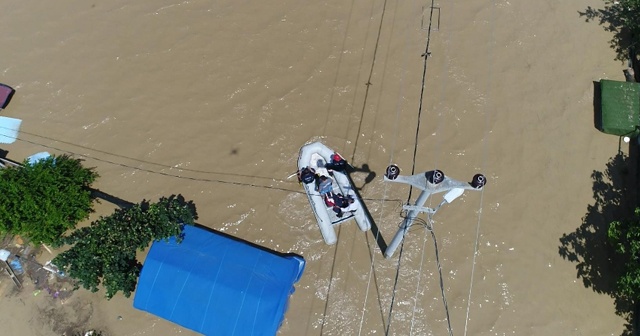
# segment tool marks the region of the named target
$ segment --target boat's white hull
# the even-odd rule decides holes
[[[341,193],[344,195],[352,195],[357,205],[358,210],[353,213],[346,213],[339,219],[331,207],[327,207],[321,195],[315,189],[315,183],[308,184],[302,183],[319,226],[322,235],[326,243],[330,245],[335,244],[337,239],[334,226],[354,218],[357,224],[362,231],[367,231],[371,229],[371,223],[365,209],[362,200],[357,196],[348,176],[343,172],[333,171],[333,187],[335,193]],[[323,172],[325,163],[330,162],[331,157],[335,152],[320,142],[314,142],[301,147],[298,163],[299,170],[305,167],[312,167],[318,172]]]

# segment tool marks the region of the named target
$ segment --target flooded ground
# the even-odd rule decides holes
[[[4,4],[0,18],[3,23],[0,80],[18,91],[3,115],[23,119],[19,142],[2,147],[16,161],[39,151],[74,154],[101,173],[96,187],[117,199],[134,202],[180,193],[198,206],[199,223],[281,252],[294,252],[307,258],[307,268],[292,298],[280,335],[445,335],[450,323],[455,335],[620,335],[625,321],[616,315],[611,298],[585,287],[573,264],[559,256],[560,237],[579,228],[593,200],[591,172],[603,170],[618,148],[618,139],[598,132],[593,125],[593,82],[603,78],[624,80],[622,69],[608,43],[611,36],[595,23],[586,23],[578,12],[604,3],[595,0],[520,2],[494,1],[434,2],[433,18],[430,3],[411,1],[326,1],[320,2],[200,1],[114,1],[99,3],[64,0],[46,3],[29,0]],[[67,320],[116,335],[192,335],[191,331],[132,308],[132,298],[102,299],[102,293],[75,292],[66,305],[27,286],[21,294],[3,298],[2,325],[12,335],[60,335],[55,321]],[[337,245],[325,245],[301,187],[286,177],[295,171],[299,147],[311,140],[322,140],[362,171],[352,174],[377,224],[378,234],[360,232],[354,222],[339,227]],[[387,165],[397,163],[406,174],[439,168],[451,177],[466,181],[479,172],[489,177],[483,192],[469,192],[437,213],[435,226],[447,305],[443,304],[432,236],[420,225],[413,227],[400,251],[388,260],[383,257],[377,241],[389,242],[401,222],[400,211],[409,196],[409,188],[381,181]],[[116,206],[103,200],[95,215],[108,214]],[[427,204],[436,205],[442,199],[437,196]]]

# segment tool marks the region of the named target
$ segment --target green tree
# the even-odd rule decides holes
[[[35,242],[57,245],[59,239],[67,230],[72,229],[82,220],[87,219],[92,210],[93,199],[91,195],[90,187],[99,175],[91,168],[82,167],[81,160],[65,155],[41,160],[33,164],[24,163],[22,167],[11,167],[0,170],[0,232],[23,235]]]
[[[186,202],[182,196],[172,196],[168,198],[162,198],[156,203],[151,203],[144,201],[127,209],[119,209],[109,216],[100,218],[87,227],[78,229],[61,240],[66,244],[71,245],[70,249],[57,256],[53,262],[70,276],[78,281],[77,287],[81,286],[94,292],[98,290],[98,286],[102,284],[106,290],[106,297],[110,299],[120,290],[127,298],[135,289],[142,264],[136,258],[136,252],[144,250],[155,240],[162,240],[176,235],[180,241],[183,225],[192,225],[197,216],[193,202]]]
[[[608,235],[609,241],[613,246],[621,258],[619,260],[622,270],[621,275],[617,281],[617,288],[619,294],[633,301],[640,299],[640,208],[636,208],[635,213],[635,218],[624,221],[615,221],[609,224]]]
[[[613,33],[613,37],[610,43],[612,48],[617,51],[617,59],[624,61],[630,60],[637,64],[638,58],[638,51],[640,51],[640,0],[604,0],[606,6],[602,9],[597,9],[590,6],[580,15],[586,17],[587,21],[598,20],[600,24],[604,26],[606,31]]]

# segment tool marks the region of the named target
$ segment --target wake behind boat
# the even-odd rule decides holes
[[[345,170],[346,166],[346,161],[331,149],[319,142],[314,142],[305,145],[301,148],[298,161],[298,176],[304,188],[324,239],[328,245],[336,244],[337,238],[334,227],[344,222],[354,219],[362,232],[371,229],[371,224],[364,208],[364,204],[355,191]]]

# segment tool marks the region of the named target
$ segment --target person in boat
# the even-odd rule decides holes
[[[338,153],[334,153],[331,157],[331,162],[328,163],[324,166],[330,171],[335,170],[339,171],[343,171],[345,170],[347,165],[347,161],[342,158]]]
[[[326,195],[333,193],[333,186],[331,178],[330,178],[326,176],[322,175],[318,177],[317,182],[318,180],[317,190],[320,194],[320,195],[324,197]]]
[[[314,182],[315,182],[316,178],[315,170],[313,168],[309,167],[304,167],[304,168],[300,170],[297,173],[299,183],[300,182],[305,182],[303,183],[308,184]]]
[[[353,212],[357,211],[357,205],[352,195],[349,195],[346,197],[341,194],[336,194],[332,199],[334,204],[332,209],[336,214],[339,218],[343,217],[344,213]]]

